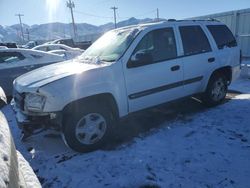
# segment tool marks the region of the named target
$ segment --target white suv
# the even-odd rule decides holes
[[[79,57],[69,62],[55,64],[38,69],[21,76],[14,81],[14,96],[16,117],[19,124],[25,132],[31,132],[42,125],[47,126],[55,126],[60,130],[67,145],[77,151],[88,151],[98,148],[107,142],[112,135],[112,131],[118,119],[136,111],[178,99],[200,93],[202,101],[209,106],[217,105],[225,98],[228,85],[240,74],[240,50],[234,37],[229,29],[222,23],[215,21],[171,21],[146,24],[120,28],[107,32],[90,47]]]

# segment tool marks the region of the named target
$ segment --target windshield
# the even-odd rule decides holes
[[[110,31],[108,32],[101,37],[86,50],[81,56],[82,59],[88,59],[97,58],[102,61],[106,61],[111,62],[116,60],[120,58],[133,40],[137,35],[139,33],[139,29],[135,28],[131,29],[132,28],[128,29],[116,30]]]

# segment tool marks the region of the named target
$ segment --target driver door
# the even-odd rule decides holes
[[[135,48],[126,67],[124,67],[125,75],[126,86],[127,90],[129,107],[129,112],[133,112],[142,109],[160,104],[169,101],[176,99],[180,97],[184,96],[183,91],[183,65],[181,60],[177,58],[178,55],[174,29],[175,28],[169,27],[168,28],[156,29],[147,33],[140,41]]]

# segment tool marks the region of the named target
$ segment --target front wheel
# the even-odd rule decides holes
[[[228,90],[228,86],[227,81],[224,75],[220,74],[214,74],[210,79],[205,92],[202,96],[202,101],[205,105],[210,107],[215,106],[221,103],[225,98]]]
[[[85,109],[77,109],[79,110],[68,115],[64,124],[63,132],[64,140],[69,147],[76,151],[81,152],[86,152],[98,149],[107,143],[110,139],[114,122],[111,111],[105,107],[99,106],[93,104],[91,105],[85,105],[81,108]]]

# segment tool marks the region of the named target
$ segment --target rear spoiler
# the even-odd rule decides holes
[[[5,94],[2,88],[0,86],[0,108],[1,108],[7,104],[7,99]]]

